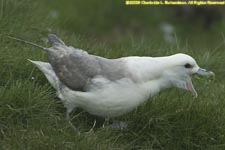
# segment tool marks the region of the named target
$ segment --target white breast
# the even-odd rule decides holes
[[[66,107],[75,107],[73,106],[79,107],[92,114],[104,117],[113,117],[121,115],[130,112],[149,98],[149,96],[153,95],[159,91],[159,87],[154,82],[140,83],[135,83],[129,79],[122,79],[115,82],[107,82],[106,84],[106,80],[103,78],[98,80],[104,80],[103,84],[99,87],[100,86],[97,86],[89,92],[79,92],[73,91],[67,88],[66,88],[62,90],[62,94],[64,98],[67,101],[64,101]]]

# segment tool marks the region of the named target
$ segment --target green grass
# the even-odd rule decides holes
[[[81,150],[92,149],[144,149],[189,150],[193,149],[214,150],[225,149],[225,79],[225,69],[224,64],[225,56],[224,21],[218,23],[210,30],[203,30],[199,24],[194,28],[180,23],[178,19],[170,19],[174,16],[172,8],[146,7],[125,7],[122,2],[111,1],[107,2],[103,1],[94,2],[90,0],[86,2],[92,2],[92,7],[88,6],[83,2],[74,1],[62,2],[54,0],[47,1],[15,0],[0,0],[0,126],[0,149],[7,150],[29,149],[33,150],[46,149],[77,149]],[[116,119],[128,122],[128,128],[122,131],[109,128],[101,128],[103,122],[100,118],[94,131],[90,130],[93,123],[94,117],[80,111],[73,113],[73,123],[77,125],[82,134],[77,134],[65,118],[65,108],[55,95],[55,91],[50,86],[42,73],[26,59],[39,60],[47,60],[45,53],[33,47],[5,38],[5,35],[13,35],[46,46],[45,40],[48,33],[54,33],[61,37],[67,44],[86,50],[90,53],[110,58],[135,55],[146,56],[159,56],[168,55],[180,52],[192,55],[203,68],[208,68],[215,72],[216,80],[206,77],[194,76],[193,81],[199,95],[195,100],[188,92],[176,89],[170,89],[163,91],[132,112]],[[164,42],[158,27],[160,22],[169,19],[176,27],[177,44],[168,44]],[[168,11],[167,15],[163,13]]]

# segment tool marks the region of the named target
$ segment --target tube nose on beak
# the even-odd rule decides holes
[[[199,68],[197,72],[195,73],[197,74],[205,76],[214,76],[215,78],[215,74],[211,71],[209,71],[205,69]]]

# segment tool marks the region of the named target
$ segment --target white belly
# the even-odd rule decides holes
[[[83,109],[91,114],[104,117],[113,117],[117,116],[122,115],[131,111],[141,104],[142,103],[149,98],[150,94],[150,92],[152,96],[153,92],[149,91],[149,83],[141,83],[137,84],[132,82],[132,81],[125,79],[123,79],[116,82],[110,82],[106,84],[104,84],[97,88],[95,88],[89,92],[81,92],[73,91],[67,88],[62,91],[62,94],[64,98],[64,102],[66,107],[75,106]],[[158,90],[153,91],[156,93]]]

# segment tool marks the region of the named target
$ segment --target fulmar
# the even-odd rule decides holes
[[[91,114],[106,118],[110,118],[122,115],[130,112],[154,95],[164,89],[174,87],[183,89],[191,92],[197,98],[197,93],[192,83],[191,76],[195,74],[204,75],[214,75],[213,72],[200,68],[194,59],[189,55],[180,53],[169,56],[157,57],[145,57],[133,56],[111,59],[89,54],[85,51],[74,47],[68,46],[60,39],[55,35],[49,34],[48,39],[52,46],[53,47],[47,48],[17,38],[9,37],[38,47],[47,52],[48,58],[48,62],[28,60],[39,68],[43,72],[47,79],[56,91],[58,96],[62,101],[67,110],[67,118],[69,118],[70,113],[76,108],[81,108]]]

